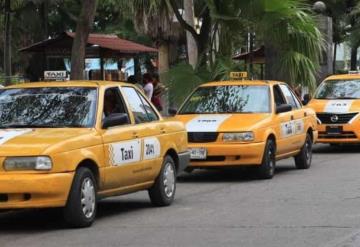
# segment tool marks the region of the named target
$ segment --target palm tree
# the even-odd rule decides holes
[[[243,26],[242,23],[247,25],[250,33],[256,33],[259,43],[262,42],[266,45],[266,79],[280,79],[307,86],[314,87],[316,83],[315,75],[319,66],[319,60],[323,46],[323,42],[321,34],[317,28],[311,15],[310,7],[303,4],[296,0],[244,0],[240,1],[236,0],[207,0],[205,5],[209,10],[213,25],[216,29],[215,23],[219,23],[220,29],[220,35],[224,35],[223,48],[231,51],[232,38],[236,31],[236,27],[239,32]],[[197,42],[200,47],[199,36],[187,23],[183,21],[176,4],[176,0],[167,0],[172,7],[179,21],[185,29],[191,32]],[[199,48],[200,52],[205,51]]]

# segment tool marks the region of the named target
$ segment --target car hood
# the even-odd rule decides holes
[[[85,146],[89,146],[99,144],[96,142],[101,142],[101,138],[94,138],[98,135],[95,129],[79,128],[34,128],[25,129],[0,129],[0,156],[13,156],[36,155],[47,155],[53,153],[60,153],[80,148]]]
[[[307,106],[307,107],[311,108],[315,110],[315,112],[336,113],[345,113],[356,112],[360,112],[360,100],[354,100],[342,99],[334,100],[314,99],[312,100],[311,100]]]
[[[247,131],[262,127],[268,122],[270,122],[269,118],[272,114],[267,113],[265,114],[204,114],[182,115],[177,115],[176,118],[184,123],[188,132],[232,132]]]

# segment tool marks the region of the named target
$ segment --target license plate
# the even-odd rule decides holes
[[[326,126],[326,133],[329,134],[341,134],[343,130],[342,126]]]
[[[190,158],[192,159],[196,159],[200,160],[202,159],[206,159],[207,155],[207,151],[206,148],[191,148],[190,151]]]

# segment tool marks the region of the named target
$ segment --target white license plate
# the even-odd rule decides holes
[[[190,151],[190,158],[193,159],[206,159],[207,155],[207,151],[206,148],[191,148]]]

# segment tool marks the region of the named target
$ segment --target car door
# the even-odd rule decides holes
[[[280,87],[287,102],[289,104],[292,106],[292,115],[291,115],[293,119],[294,131],[293,136],[294,134],[294,146],[296,149],[300,149],[303,145],[305,140],[306,134],[305,130],[304,129],[305,114],[305,110],[303,109],[301,104],[293,91],[289,86],[285,84],[281,84]]]
[[[124,86],[121,89],[124,96],[131,112],[134,117],[135,125],[138,126],[138,135],[142,142],[142,158],[144,166],[143,171],[141,174],[143,181],[152,181],[157,174],[162,163],[161,149],[162,137],[166,132],[160,117],[153,107],[143,95],[139,93],[136,89],[132,87],[128,87]]]
[[[105,89],[104,96],[103,119],[110,114],[126,113],[129,119],[128,123],[122,125],[110,127],[103,130],[102,134],[104,146],[104,154],[106,163],[105,174],[105,189],[113,189],[137,184],[141,182],[141,177],[138,171],[143,170],[143,164],[141,160],[141,140],[138,135],[139,128],[131,122],[131,115],[120,93],[119,87],[116,86]]]
[[[294,117],[292,111],[280,113],[276,113],[276,107],[287,103],[285,98],[279,85],[277,84],[273,86],[273,95],[275,107],[275,116],[276,132],[278,133],[277,146],[277,155],[282,155],[294,151],[295,147],[295,143],[296,141],[294,135],[294,127],[293,123]]]

